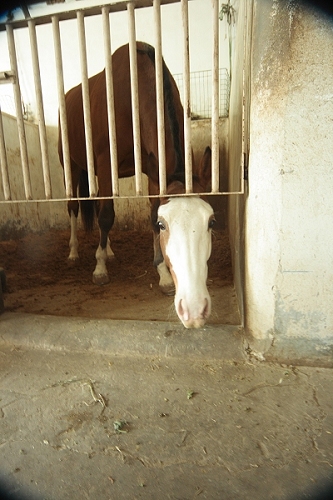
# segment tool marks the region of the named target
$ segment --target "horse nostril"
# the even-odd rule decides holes
[[[183,299],[181,299],[178,304],[178,314],[184,321],[188,321],[189,317],[188,311],[186,307],[186,304],[183,305]]]

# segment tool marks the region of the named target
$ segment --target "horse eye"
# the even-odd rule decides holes
[[[212,229],[216,222],[217,221],[213,218],[214,219],[210,219],[208,226],[209,229]]]
[[[158,220],[157,223],[158,228],[163,231],[166,229],[165,225],[162,221]]]

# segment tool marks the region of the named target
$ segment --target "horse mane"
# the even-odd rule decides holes
[[[163,88],[164,94],[164,104],[167,116],[170,126],[174,149],[176,157],[176,164],[174,172],[168,177],[167,182],[168,186],[172,181],[178,181],[185,184],[185,171],[184,156],[180,139],[180,129],[174,101],[173,87],[172,82],[178,91],[177,86],[170,72],[165,63],[164,59],[162,57]],[[146,54],[152,62],[155,68],[155,48],[146,43],[139,44],[142,48],[137,48],[137,52]]]

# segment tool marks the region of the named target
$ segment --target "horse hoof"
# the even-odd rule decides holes
[[[108,284],[110,280],[107,274],[102,274],[104,275],[93,275],[93,280],[92,280],[94,284],[99,285],[103,285]]]
[[[161,288],[162,293],[168,296],[173,296],[175,293],[175,289],[174,285],[160,285],[160,290]]]

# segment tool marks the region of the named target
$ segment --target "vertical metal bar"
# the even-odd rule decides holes
[[[188,0],[181,0],[182,17],[183,27],[183,68],[184,78],[183,76],[184,84],[184,131],[185,153],[185,175],[186,193],[190,193],[193,191],[192,172],[192,159],[191,136],[191,115],[190,92],[190,73],[189,50],[189,37],[188,14]]]
[[[12,26],[8,24],[6,26],[11,69],[14,73],[16,77],[15,82],[13,82],[14,97],[16,110],[18,131],[19,139],[21,160],[25,194],[27,200],[32,199],[30,173],[29,168],[27,147],[21,100],[21,95],[19,83],[17,60],[16,55],[14,35]]]
[[[141,149],[140,126],[139,108],[138,89],[137,55],[136,42],[135,22],[134,3],[128,1],[127,6],[128,16],[129,38],[130,73],[131,79],[131,93],[132,111],[133,133],[134,149],[135,171],[135,178],[136,194],[140,196],[142,193],[142,166]]]
[[[211,190],[215,193],[219,192],[219,5],[218,0],[212,0],[213,22],[213,60],[212,83],[212,177],[211,181],[212,185]]]
[[[71,170],[70,151],[69,147],[68,134],[67,117],[66,108],[64,87],[63,70],[59,24],[59,19],[56,15],[52,17],[52,21],[54,45],[56,67],[57,81],[59,108],[59,121],[61,132],[62,149],[66,197],[70,198],[77,193],[73,193]]]
[[[245,25],[243,40],[243,90],[242,121],[242,156],[240,176],[240,190],[242,194],[245,193],[245,179],[248,179],[250,139],[250,106],[251,84],[251,67],[249,63],[251,60],[252,44],[253,22],[253,2],[246,2],[245,6],[244,27]]]
[[[41,151],[43,174],[46,199],[50,199],[52,196],[50,177],[50,172],[47,140],[44,113],[40,72],[38,52],[36,30],[35,23],[32,19],[28,21],[31,50],[33,70],[36,98],[37,112],[39,131]]]
[[[104,41],[105,63],[106,86],[107,106],[108,120],[109,134],[110,148],[111,170],[112,190],[113,196],[119,196],[118,166],[116,132],[116,126],[114,104],[114,95],[111,46],[109,10],[109,6],[103,6],[102,9],[103,29]]]
[[[79,39],[80,57],[81,68],[82,88],[84,124],[86,143],[87,166],[89,186],[90,197],[95,197],[97,193],[95,178],[94,160],[91,123],[90,102],[87,59],[85,34],[84,17],[84,12],[79,10],[77,13],[77,22]]]
[[[0,108],[0,163],[3,187],[4,197],[6,201],[11,200],[11,196],[9,180],[8,169],[8,165],[5,146],[4,134],[2,117],[1,106]]]
[[[156,93],[157,115],[158,152],[159,172],[159,186],[160,194],[162,195],[166,193],[167,186],[166,179],[166,165],[165,142],[164,106],[163,83],[162,43],[161,38],[161,21],[160,0],[154,0],[153,9],[154,7],[155,41],[155,59],[156,81]]]

